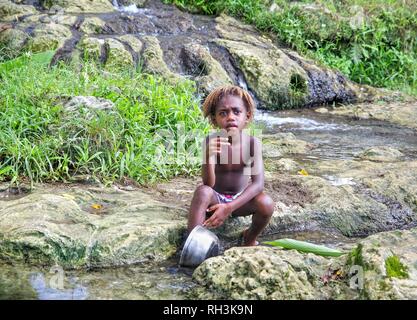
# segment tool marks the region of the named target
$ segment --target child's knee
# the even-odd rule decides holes
[[[262,193],[255,197],[255,198],[257,210],[262,215],[270,217],[273,214],[274,210],[274,203],[271,197],[263,193]]]
[[[206,185],[201,185],[197,187],[195,191],[195,195],[196,195],[203,198],[211,197],[213,194],[213,189],[210,187]]]

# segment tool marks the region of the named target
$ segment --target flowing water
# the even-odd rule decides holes
[[[188,299],[187,293],[196,285],[192,280],[191,276],[193,270],[178,267],[178,256],[171,260],[157,264],[149,264],[118,268],[113,268],[93,270],[63,270],[58,267],[42,268],[19,265],[0,264],[0,299]],[[296,155],[298,161],[312,162],[325,159],[353,159],[357,153],[373,146],[390,146],[402,151],[406,159],[417,159],[417,136],[415,131],[378,121],[361,121],[320,114],[310,110],[293,110],[278,112],[259,112],[255,117],[256,122],[263,127],[265,133],[289,132],[294,134],[296,138],[310,142],[316,146],[307,154]],[[355,239],[349,239],[342,236],[318,232],[313,232],[304,233],[297,233],[270,235],[260,240],[271,240],[279,238],[290,238],[317,243],[340,249],[348,249],[352,247]],[[20,196],[9,192],[3,191],[3,201]],[[349,184],[349,181],[334,181],[335,184],[340,183]],[[226,247],[234,244],[229,242]]]
[[[404,160],[417,159],[417,132],[413,130],[390,124],[386,122],[374,120],[356,120],[325,114],[321,114],[308,109],[276,112],[260,112],[255,115],[255,120],[262,126],[265,133],[289,132],[294,134],[297,139],[303,140],[313,144],[314,148],[307,154],[298,156],[300,161],[336,159],[353,159],[359,153],[371,147],[378,146],[388,146],[399,150],[405,155]]]

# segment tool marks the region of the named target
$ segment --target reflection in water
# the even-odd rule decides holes
[[[75,284],[75,287],[66,289],[64,286],[60,286],[56,283],[52,281],[47,282],[45,279],[44,274],[40,272],[31,274],[29,281],[33,288],[38,294],[38,299],[43,300],[85,300],[88,296],[87,288],[84,287],[78,284]],[[74,279],[71,279],[70,283],[74,284]]]
[[[17,264],[12,265],[0,264],[0,299],[29,299],[52,300],[82,300],[89,299],[100,300],[107,299],[142,300],[165,300],[188,299],[188,293],[196,284],[191,281],[192,270],[179,268],[176,261],[166,261],[159,263],[154,263],[125,267],[88,270],[63,270],[61,279],[59,278],[60,274],[55,272],[55,266],[49,270],[43,268]]]

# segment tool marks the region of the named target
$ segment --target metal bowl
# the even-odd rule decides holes
[[[196,267],[202,263],[205,260],[211,257],[219,255],[219,240],[217,236],[212,232],[202,226],[198,225],[191,231],[187,238],[182,251],[179,263],[181,266],[190,267]]]

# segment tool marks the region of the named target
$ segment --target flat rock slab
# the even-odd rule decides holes
[[[0,259],[25,262],[32,264],[50,265],[55,263],[67,267],[99,267],[132,264],[148,260],[163,260],[174,254],[181,240],[180,236],[185,227],[186,217],[183,209],[161,203],[140,191],[126,191],[109,188],[74,187],[66,188],[37,187],[34,191],[20,198],[0,201]]]

